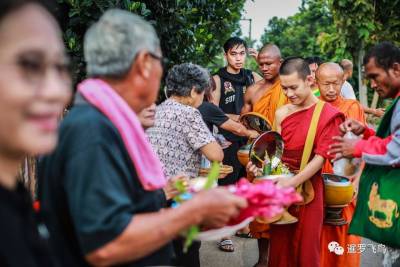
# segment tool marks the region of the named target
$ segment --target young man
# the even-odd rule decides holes
[[[311,87],[313,80],[308,63],[300,58],[289,58],[284,61],[280,69],[280,77],[283,90],[290,103],[277,110],[276,115],[277,130],[281,133],[285,145],[282,157],[283,163],[296,175],[290,179],[277,178],[278,184],[285,187],[297,187],[305,183],[312,186],[315,195],[310,203],[294,206],[288,211],[298,219],[297,223],[281,225],[271,224],[270,251],[269,266],[289,267],[294,266],[306,267],[320,266],[320,241],[323,219],[323,182],[320,174],[322,166],[328,157],[327,152],[333,137],[339,132],[338,127],[344,120],[343,115],[330,105],[325,103],[317,104],[319,100],[312,92]],[[315,138],[312,144],[311,153],[306,164],[302,170],[300,169],[308,133],[314,112],[322,104],[322,110],[316,124]]]
[[[282,60],[279,48],[275,45],[271,44],[266,44],[260,51],[257,59],[259,67],[263,75],[263,79],[259,81],[250,87],[248,89],[244,97],[244,106],[241,113],[246,113],[251,111],[259,113],[267,117],[270,123],[273,124],[275,119],[275,111],[281,106],[287,103],[287,99],[283,92],[279,78],[279,70]]]
[[[249,87],[244,97],[245,104],[242,110],[242,114],[252,111],[257,112],[266,117],[274,128],[275,126],[275,113],[278,108],[288,103],[287,97],[284,95],[279,78],[279,69],[282,62],[280,50],[276,45],[271,44],[267,44],[259,51],[257,59],[258,63],[263,75],[263,79]],[[266,266],[268,258],[269,234],[269,225],[253,221],[250,225],[250,230],[251,236],[258,239],[259,257],[258,266]]]
[[[346,118],[350,118],[356,120],[365,125],[366,124],[366,120],[362,106],[357,100],[349,99],[344,99],[341,95],[342,84],[346,77],[343,70],[338,64],[329,62],[320,65],[316,73],[316,81],[321,94],[320,99],[327,102],[336,108],[345,115]],[[360,266],[361,253],[346,253],[342,255],[337,255],[328,251],[328,244],[332,241],[336,241],[344,248],[351,244],[357,245],[361,243],[361,238],[357,236],[347,234],[349,225],[336,226],[324,224],[322,229],[321,246],[321,266],[327,267],[354,266]],[[351,221],[355,207],[355,201],[343,209],[343,215],[346,221]],[[327,160],[322,171],[330,173],[333,172],[331,163]],[[360,172],[353,177],[351,177],[355,188],[358,188],[358,184]]]
[[[398,183],[393,183],[386,190],[382,190],[383,181],[375,179],[388,174],[391,178],[396,178],[400,176],[400,95],[400,49],[391,43],[387,42],[383,42],[372,48],[367,54],[364,59],[365,73],[370,80],[372,89],[378,93],[380,97],[387,99],[393,99],[393,104],[386,112],[376,134],[375,132],[356,120],[349,119],[339,127],[343,133],[349,130],[358,135],[362,134],[364,139],[355,141],[346,139],[342,137],[335,137],[336,143],[331,145],[330,154],[334,155],[338,158],[345,157],[362,157],[366,164],[360,180],[360,190],[358,196],[358,205],[354,216],[360,215],[358,219],[352,221],[349,232],[351,233],[365,236],[369,238],[377,239],[376,236],[370,236],[360,229],[360,224],[369,227],[373,232],[380,219],[375,219],[374,215],[361,217],[363,209],[369,209],[365,205],[370,201],[370,197],[375,181],[381,183],[377,193],[381,199],[396,199],[395,205],[398,205]],[[391,239],[398,240],[393,234],[398,224],[391,221],[392,225],[385,228],[387,232],[379,232],[386,235],[386,240]]]
[[[213,103],[219,106],[227,115],[227,116],[237,122],[244,104],[244,95],[248,87],[254,83],[262,79],[259,75],[252,71],[244,68],[246,56],[247,48],[245,41],[237,37],[232,37],[225,42],[224,46],[225,58],[227,62],[227,66],[219,70],[213,77],[216,85],[216,89],[213,93]],[[224,164],[232,166],[234,168],[234,172],[225,178],[220,180],[220,183],[225,185],[235,183],[244,173],[243,169],[237,158],[237,152],[244,143],[245,139],[230,132],[221,129],[221,132],[227,140],[231,142],[231,146],[224,150]]]
[[[237,37],[232,37],[227,40],[223,46],[225,54],[224,56],[228,65],[219,70],[213,77],[214,81],[216,85],[216,89],[212,92],[212,102],[221,108],[224,113],[232,120],[238,121],[242,109],[244,104],[244,95],[248,87],[254,83],[262,79],[258,74],[249,70],[244,68],[246,58],[247,46],[245,41]],[[224,185],[233,184],[237,182],[239,178],[245,176],[245,172],[237,157],[237,153],[241,146],[245,144],[247,139],[220,128],[220,132],[231,144],[228,148],[224,149],[224,157],[223,164],[233,166],[233,172],[223,179],[219,180],[219,185]],[[219,246],[221,250],[229,252],[234,251],[233,242],[228,239],[223,239]]]

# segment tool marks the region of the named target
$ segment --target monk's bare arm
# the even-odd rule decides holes
[[[261,80],[263,80],[263,79],[258,73],[254,72],[252,73],[254,78],[255,83]]]
[[[212,103],[216,105],[216,106],[220,106],[219,105],[221,94],[221,81],[219,76],[217,75],[215,75],[212,77],[215,83],[216,87],[216,89],[211,93],[212,97]]]
[[[291,184],[289,185],[295,187],[303,183],[307,180],[308,180],[316,173],[322,168],[325,161],[325,158],[318,154],[314,156],[314,157],[306,166],[305,168],[291,179],[289,179],[289,180]]]
[[[241,114],[244,114],[252,111],[252,99],[254,94],[257,89],[257,84],[253,84],[252,86],[248,87],[244,96],[244,105],[241,111]]]

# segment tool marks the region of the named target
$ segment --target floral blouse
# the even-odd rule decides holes
[[[210,143],[216,141],[204,122],[200,113],[197,109],[190,106],[179,103],[172,99],[168,99],[156,108],[155,125],[147,130],[146,132],[153,147],[160,159],[163,165],[165,175],[169,178],[179,174],[184,174],[193,177],[197,177],[199,172],[201,160],[201,153],[200,148]]]

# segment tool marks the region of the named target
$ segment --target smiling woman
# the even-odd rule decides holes
[[[26,0],[1,0],[0,5],[0,217],[4,218],[0,224],[0,266],[52,266],[34,220],[30,195],[21,183],[17,183],[17,176],[20,164],[27,155],[38,155],[47,153],[56,147],[58,121],[64,108],[71,96],[70,81],[67,69],[67,63],[59,29],[54,19],[40,1]]]

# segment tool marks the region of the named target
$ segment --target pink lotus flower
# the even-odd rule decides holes
[[[227,224],[230,225],[234,225],[239,223],[245,219],[251,217],[256,217],[258,216],[266,218],[271,218],[283,212],[285,207],[287,207],[294,203],[302,201],[301,195],[297,193],[294,188],[281,188],[274,184],[274,182],[266,180],[259,183],[253,184],[242,178],[236,185],[232,185],[228,187],[231,192],[246,199],[248,202],[248,207],[242,210],[238,217]]]

